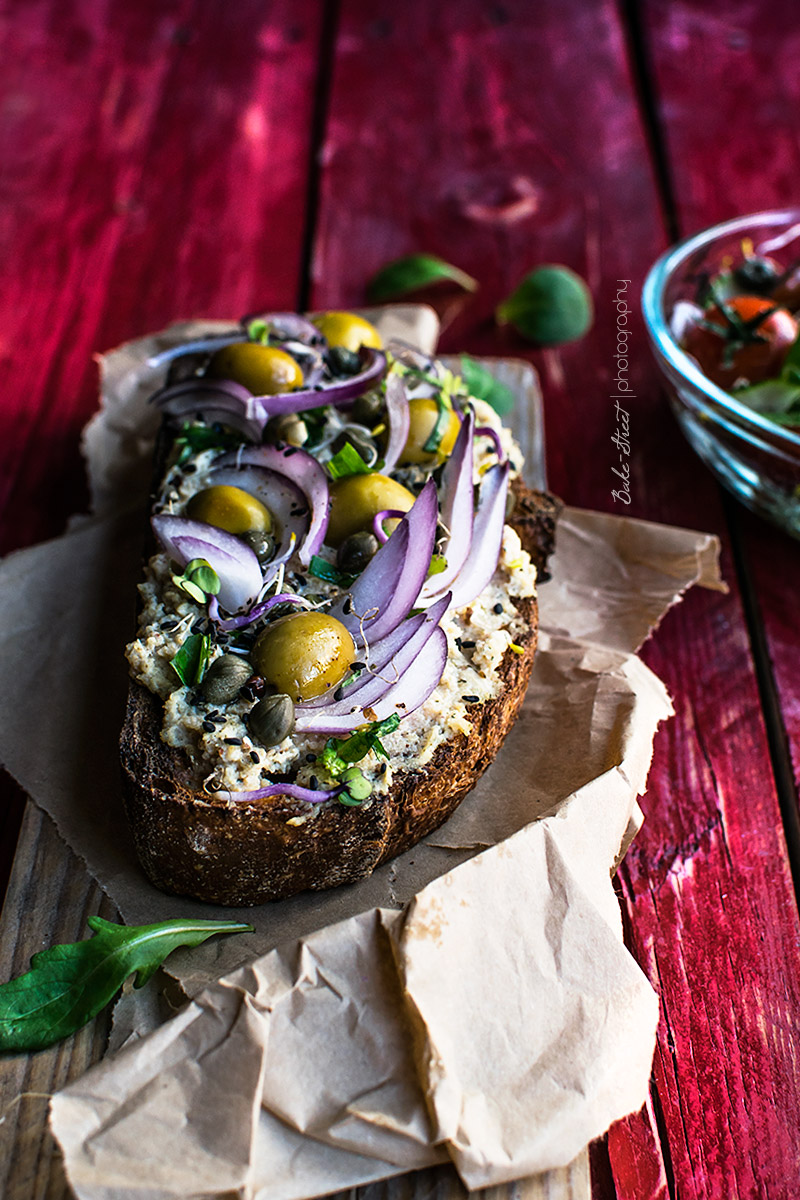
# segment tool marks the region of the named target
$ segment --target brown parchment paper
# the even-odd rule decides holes
[[[693,583],[719,588],[715,540],[707,535],[567,509],[560,527],[552,579],[540,591],[542,644],[525,708],[495,764],[453,818],[426,842],[354,886],[243,911],[256,932],[219,940],[169,959],[169,970],[195,1000],[167,1026],[134,1040],[52,1101],[52,1122],[79,1197],[191,1197],[218,1194],[276,1198],[315,1195],[451,1158],[472,1188],[566,1164],[618,1116],[639,1107],[646,1093],[658,1006],[650,986],[623,947],[610,873],[641,820],[635,798],[644,791],[656,726],[672,711],[663,685],[634,655],[665,610]],[[61,539],[10,557],[0,567],[0,598],[7,617],[0,635],[0,752],[5,766],[49,814],[130,923],[233,912],[162,895],[145,883],[133,858],[119,803],[116,741],[126,693],[121,653],[132,627],[142,525],[141,512],[120,512],[120,496],[137,501],[148,477],[149,445],[139,421],[147,393],[157,381],[147,367],[148,354],[186,333],[186,326],[119,349],[103,361],[104,413],[86,431],[87,449],[98,511]],[[520,393],[523,446],[542,445],[535,381],[528,366],[500,366]],[[410,305],[390,316],[419,342]]]

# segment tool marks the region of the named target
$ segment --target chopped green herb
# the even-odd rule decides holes
[[[319,556],[313,555],[310,561],[308,573],[320,579],[325,580],[343,588],[349,588],[357,577],[343,572],[334,564]]]
[[[431,563],[427,573],[429,577],[442,573],[447,568],[447,560],[444,556],[437,554],[432,554]]]
[[[208,635],[196,633],[188,636],[172,660],[172,666],[182,683],[188,687],[196,687],[202,680],[208,666],[211,648],[211,640]]]
[[[367,297],[371,303],[381,303],[422,289],[440,281],[452,281],[470,293],[478,289],[478,282],[466,273],[437,256],[425,253],[418,253],[400,258],[386,265],[374,275],[367,287]]]
[[[327,464],[327,469],[332,479],[335,480],[351,476],[371,473],[371,469],[364,460],[356,448],[349,442],[345,442],[341,448]]]
[[[175,446],[178,450],[177,466],[182,465],[195,455],[211,449],[230,449],[239,445],[245,440],[244,435],[215,426],[187,422],[183,426],[181,432],[175,440]]]
[[[400,718],[396,713],[382,721],[374,722],[345,739],[329,738],[319,759],[321,765],[338,779],[351,765],[361,760],[371,751],[387,759],[388,755],[381,741],[382,737],[398,728]]]
[[[84,1025],[112,1001],[126,979],[136,973],[135,987],[141,987],[174,949],[183,946],[198,946],[213,934],[251,931],[253,926],[234,921],[186,920],[175,919],[156,924],[127,927],[109,922],[98,916],[89,916],[88,924],[95,934],[88,940],[49,948],[34,955],[28,972],[0,986],[0,1051],[22,1052],[42,1049],[68,1036]]]
[[[271,329],[269,323],[260,318],[258,318],[251,321],[246,328],[247,337],[249,341],[263,344],[267,344],[269,340]]]
[[[436,422],[429,436],[425,442],[423,448],[426,453],[438,453],[443,437],[449,426],[452,407],[443,392],[436,397],[438,410]]]
[[[510,388],[499,380],[483,365],[467,355],[461,357],[461,373],[470,395],[486,402],[501,416],[510,413],[514,406],[514,395]]]

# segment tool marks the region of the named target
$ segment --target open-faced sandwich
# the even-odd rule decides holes
[[[492,409],[441,364],[404,345],[382,347],[375,328],[354,314],[328,313],[314,320],[281,313],[267,315],[225,335],[169,350],[166,384],[152,399],[164,414],[152,508],[150,557],[141,591],[138,638],[127,648],[132,680],[121,744],[125,802],[141,863],[158,888],[228,905],[253,904],[356,880],[419,841],[450,814],[492,761],[519,710],[532,666],[536,637],[536,577],[552,545],[555,503],[523,487],[519,449]]]

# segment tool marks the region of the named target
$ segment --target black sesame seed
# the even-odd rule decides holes
[[[210,733],[215,732],[215,727],[213,722],[209,720],[203,720],[202,727],[205,732]]]
[[[185,474],[194,474],[197,470],[196,464],[188,463],[183,468]]]
[[[382,761],[378,770],[378,775],[382,776],[386,773],[387,767],[387,763]]]
[[[476,647],[476,642],[472,640],[464,640],[461,644],[461,649],[472,649]]]
[[[306,761],[309,763],[316,761],[316,755],[310,752],[306,754]]]
[[[295,454],[296,454],[299,448],[294,446],[288,446],[283,452],[285,457],[290,457]]]
[[[493,612],[498,615],[503,612],[503,604],[499,602],[493,606]]]
[[[366,664],[357,660],[356,662],[351,663],[350,671],[362,670],[366,669]]]
[[[176,628],[179,623],[178,619],[170,619],[163,622],[161,627],[163,632],[164,631],[168,632]]]
[[[295,582],[298,587],[305,587],[307,583],[306,577],[300,574],[295,574]]]
[[[228,737],[224,739],[224,743],[229,745],[238,746],[242,746],[242,739],[235,737]]]
[[[191,632],[195,633],[202,632],[205,627],[205,620],[202,618],[195,621],[191,628]]]
[[[479,702],[479,696],[475,695],[462,695],[462,700],[466,703],[475,703]]]
[[[334,700],[337,701],[341,700],[343,696],[343,688],[340,686],[334,691],[333,696]]]
[[[249,756],[252,762],[256,764],[260,764],[260,759],[259,754],[254,750],[250,750]]]
[[[217,644],[221,646],[223,645],[227,645],[230,640],[230,634],[223,632],[219,632],[216,637]]]
[[[342,610],[345,615],[349,615],[352,610],[352,602],[349,596],[344,601]]]
[[[212,721],[217,720],[220,716],[219,710],[215,709],[206,714],[206,719]]]
[[[460,652],[463,648],[463,643],[461,638],[457,636],[455,640],[456,645]]]
[[[318,779],[316,775],[312,775],[309,780],[309,786],[311,790],[318,790],[319,783]]]

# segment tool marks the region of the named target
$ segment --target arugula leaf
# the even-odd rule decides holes
[[[328,472],[333,480],[351,476],[371,473],[371,469],[364,460],[356,448],[349,442],[345,442],[341,448],[327,464]]]
[[[182,683],[188,687],[196,686],[202,681],[208,665],[211,648],[211,640],[208,635],[196,633],[188,636],[172,660],[172,666]]]
[[[194,455],[210,449],[230,449],[240,445],[246,439],[242,435],[229,430],[206,425],[187,422],[183,426],[181,432],[175,440],[175,446],[179,451],[177,465],[181,466]]]
[[[398,728],[400,717],[396,713],[381,721],[375,722],[344,739],[329,738],[320,758],[321,765],[338,778],[351,765],[361,760],[372,750],[386,759],[388,755],[380,739]]]
[[[469,356],[463,355],[461,359],[461,374],[471,397],[486,401],[501,417],[511,412],[514,406],[514,395],[510,388],[499,380],[484,366]]]
[[[468,274],[437,256],[425,252],[406,256],[389,263],[377,272],[367,285],[367,298],[372,303],[379,303],[420,290],[438,282],[448,280],[457,284],[466,291],[473,292],[478,289],[478,282]]]
[[[34,955],[28,972],[0,986],[0,1051],[19,1052],[43,1049],[75,1032],[109,1004],[129,976],[136,973],[135,987],[141,987],[174,949],[183,946],[198,946],[213,934],[251,931],[253,926],[234,921],[186,920],[176,919],[150,925],[125,927],[92,915],[87,921],[95,936],[85,941],[52,947]]]

